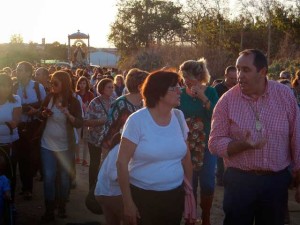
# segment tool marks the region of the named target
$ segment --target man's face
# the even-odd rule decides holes
[[[21,64],[17,66],[16,70],[16,74],[18,81],[22,81],[21,82],[28,79],[28,77],[32,76],[31,75],[29,71],[26,71],[25,66]]]
[[[35,80],[40,83],[44,85],[45,86],[50,81],[50,77],[45,74],[40,70],[37,70],[35,74]]]
[[[226,85],[230,88],[236,85],[237,83],[237,72],[235,71],[230,71],[226,74],[225,75],[225,79]]]
[[[257,94],[258,89],[261,85],[260,84],[264,83],[265,77],[265,68],[264,68],[259,71],[258,72],[256,68],[253,64],[254,58],[253,54],[248,54],[250,55],[242,55],[238,58],[236,63],[237,73],[237,77],[239,85],[243,94],[248,95],[253,95]]]

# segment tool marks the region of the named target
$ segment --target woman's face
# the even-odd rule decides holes
[[[3,83],[4,84],[0,84],[0,95],[1,99],[7,99],[9,96],[11,92],[12,88],[10,85]]]
[[[58,81],[60,80],[54,78],[54,79],[51,80],[51,84],[53,93],[57,94],[61,92],[62,90],[62,85],[61,81]]]
[[[118,77],[117,76],[116,81],[117,86],[121,86],[122,84],[122,78]]]
[[[86,90],[86,88],[87,84],[85,80],[81,80],[83,81],[79,82],[78,86],[80,90]]]
[[[112,96],[114,90],[113,83],[114,82],[110,82],[106,84],[103,91],[103,95],[108,96],[108,97]]]
[[[173,108],[174,107],[178,107],[180,105],[180,101],[181,89],[180,85],[177,83],[175,86],[169,87],[167,92],[165,96],[164,96],[160,99],[161,103],[166,104]]]
[[[190,89],[194,86],[197,85],[198,82],[199,81],[194,78],[189,76],[184,76],[184,83],[187,88]]]

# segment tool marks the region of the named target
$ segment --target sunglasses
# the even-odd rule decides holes
[[[168,91],[174,91],[172,92],[176,91],[180,91],[181,90],[181,86],[177,84],[178,85],[170,87],[169,86]]]
[[[58,81],[55,81],[51,82],[51,85],[55,87],[58,87],[59,86],[59,82]]]

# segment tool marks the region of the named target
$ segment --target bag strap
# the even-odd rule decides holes
[[[185,137],[184,132],[184,127],[182,118],[180,114],[180,110],[178,109],[173,109],[176,117],[177,117],[178,121],[179,122],[183,137]]]
[[[34,81],[34,85],[33,89],[35,90],[36,94],[39,104],[42,102],[41,95],[39,87],[39,83],[36,81]],[[17,94],[17,93],[19,86],[19,82],[18,82],[14,84],[13,87],[13,93],[16,94]]]
[[[104,105],[105,104],[103,104],[101,99],[99,99],[100,101],[100,103],[107,117],[109,116],[109,115]]]
[[[39,87],[39,83],[36,81],[34,81],[34,89],[36,93],[36,94],[39,104],[42,102],[41,97],[41,95]]]

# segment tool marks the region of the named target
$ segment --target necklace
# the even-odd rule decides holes
[[[260,120],[260,115],[262,111],[263,107],[261,109],[259,113],[256,109],[255,111],[254,107],[250,104],[252,103],[248,102],[249,105],[254,114],[255,118],[255,127],[256,131],[260,132],[262,129],[262,124]]]

